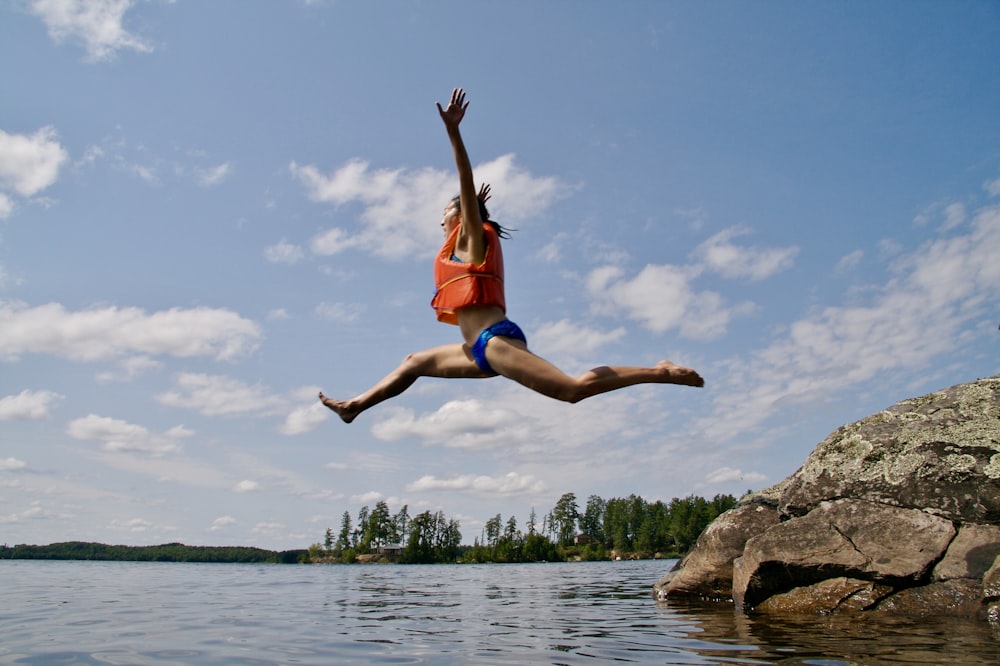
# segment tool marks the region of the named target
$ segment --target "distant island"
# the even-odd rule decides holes
[[[0,546],[0,559],[137,561],[204,563],[256,563],[293,564],[306,560],[307,550],[272,551],[251,547],[190,546],[179,543],[172,543],[150,546],[107,545],[98,543],[72,541],[45,545],[32,545]]]

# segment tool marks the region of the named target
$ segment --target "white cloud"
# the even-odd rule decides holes
[[[153,49],[147,42],[127,31],[123,25],[124,16],[133,4],[133,0],[31,0],[29,10],[43,20],[51,38],[58,43],[67,40],[81,43],[87,52],[89,60],[96,61],[108,59],[121,49],[130,49],[141,52],[149,52]]]
[[[199,170],[198,178],[200,186],[209,187],[217,185],[224,181],[231,171],[231,167],[229,163],[224,163],[211,168]]]
[[[147,531],[154,526],[152,522],[139,518],[135,518],[127,520],[112,520],[108,527],[113,530],[118,531],[126,531],[136,533],[141,533]]]
[[[624,327],[619,327],[611,331],[604,332],[577,324],[567,319],[539,326],[531,335],[531,347],[544,355],[556,353],[577,355],[588,354],[605,345],[622,339],[626,333]]]
[[[341,303],[324,303],[318,305],[315,309],[316,316],[329,321],[341,323],[346,323],[356,321],[360,316],[362,312],[366,309],[364,305],[356,303],[349,304]]]
[[[257,491],[260,487],[256,481],[248,480],[242,480],[233,487],[233,492],[242,494]]]
[[[175,308],[150,314],[139,308],[102,307],[72,313],[56,302],[31,308],[22,303],[0,302],[0,360],[14,360],[23,353],[44,353],[80,361],[106,360],[131,354],[149,355],[166,354],[179,357],[212,356],[219,360],[230,360],[255,350],[262,331],[257,324],[228,310],[201,307],[190,309]]]
[[[43,127],[31,135],[9,134],[0,129],[0,218],[7,218],[14,209],[14,202],[7,193],[13,193],[23,197],[30,197],[54,184],[58,178],[60,168],[68,159],[68,154],[56,139],[55,129],[48,127]]]
[[[209,531],[214,532],[222,530],[231,525],[238,524],[237,520],[231,516],[227,515],[215,519],[209,529]]]
[[[369,169],[369,162],[354,159],[327,175],[312,165],[289,164],[290,173],[304,185],[311,200],[339,206],[358,202],[363,208],[357,218],[361,228],[353,230],[335,227],[322,232],[311,240],[311,251],[321,255],[332,255],[350,248],[358,248],[387,259],[400,259],[425,250],[440,241],[440,229],[437,222],[447,201],[457,193],[458,184],[453,171],[427,168],[413,171],[402,169]],[[515,164],[515,157],[509,154],[476,166],[475,173],[479,182],[490,182],[496,195],[491,216],[502,221],[514,221],[539,213],[568,192],[569,188],[552,177],[535,177]]]
[[[539,493],[545,491],[545,486],[541,481],[530,475],[522,475],[511,472],[503,476],[493,477],[482,475],[462,475],[453,477],[449,479],[439,479],[430,475],[424,476],[407,486],[407,490],[412,492],[425,491],[469,491],[487,494],[514,495],[525,493]]]
[[[369,504],[377,502],[385,497],[382,494],[376,491],[370,491],[365,493],[351,496],[349,501],[354,504]]]
[[[51,391],[39,391],[23,390],[20,394],[0,398],[0,421],[11,420],[38,420],[46,418],[50,415],[50,411],[55,402],[61,400],[63,396]]]
[[[597,313],[615,316],[623,311],[627,316],[640,322],[647,328],[659,334],[676,328],[681,336],[696,339],[710,339],[723,335],[732,317],[748,314],[754,310],[753,304],[746,303],[733,307],[727,307],[718,293],[710,291],[695,292],[690,282],[698,275],[698,270],[670,265],[651,265],[645,266],[633,279],[625,279],[623,270],[614,266],[606,266],[593,270],[587,279],[587,290],[592,299],[592,309]]]
[[[864,250],[858,249],[842,257],[837,263],[835,269],[836,273],[846,273],[852,271],[860,262],[864,256]]]
[[[279,263],[294,264],[301,260],[304,256],[304,252],[300,246],[286,242],[285,239],[274,245],[266,247],[264,252],[266,260],[271,263]]]
[[[145,372],[157,370],[163,367],[163,363],[146,356],[136,356],[122,360],[119,364],[120,370],[116,372],[112,371],[104,371],[97,373],[96,378],[98,382],[128,382]]]
[[[169,406],[189,409],[193,409],[206,416],[248,416],[263,417],[283,412],[287,408],[285,399],[272,393],[263,385],[249,385],[229,377],[199,373],[183,373],[176,376],[175,381],[177,389],[157,396],[159,402]]]
[[[279,430],[282,434],[295,435],[312,431],[329,418],[332,412],[317,400],[308,406],[297,408],[289,414]]]
[[[82,440],[97,440],[103,442],[102,448],[106,451],[113,452],[136,451],[158,455],[178,451],[180,447],[178,440],[190,436],[191,432],[181,427],[176,427],[161,435],[149,432],[146,428],[117,419],[91,414],[68,423],[67,434],[75,439]]]
[[[740,247],[732,243],[732,239],[750,233],[746,229],[739,227],[732,227],[714,235],[697,247],[693,254],[702,261],[706,267],[729,278],[748,278],[752,280],[761,280],[790,267],[800,248],[795,247],[773,248]]]
[[[11,457],[4,459],[0,459],[0,471],[17,471],[26,468],[27,462]]]
[[[983,184],[983,189],[992,197],[1000,196],[1000,178],[988,181]]]
[[[722,467],[708,474],[705,479],[706,483],[711,484],[721,484],[738,481],[750,484],[758,484],[767,480],[766,476],[757,472],[745,472],[740,469],[736,469],[728,467]]]
[[[276,522],[259,522],[251,529],[252,533],[257,534],[274,537],[284,536],[282,533],[285,528],[283,524]]]
[[[379,439],[391,441],[413,436],[454,448],[473,449],[493,448],[508,442],[511,435],[510,430],[522,427],[524,422],[520,415],[508,409],[498,408],[477,400],[448,401],[435,412],[417,419],[411,410],[400,408],[387,408],[388,416],[371,427],[373,435]]]
[[[818,402],[893,371],[926,367],[961,344],[969,323],[994,314],[1000,302],[1000,205],[981,209],[964,225],[967,229],[950,237],[932,239],[911,253],[895,257],[892,278],[872,295],[870,303],[851,306],[828,306],[790,324],[787,333],[752,355],[733,361],[722,383],[716,385],[715,412],[698,425],[709,438],[725,438],[748,433],[788,404]],[[995,371],[996,364],[989,364],[982,369],[983,375]],[[994,333],[991,317],[990,334]]]

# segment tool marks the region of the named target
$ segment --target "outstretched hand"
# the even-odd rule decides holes
[[[452,129],[457,128],[463,118],[469,103],[465,100],[465,91],[461,88],[455,88],[452,93],[451,100],[446,108],[442,108],[440,103],[436,103],[440,116],[448,129]]]
[[[477,197],[481,203],[485,206],[486,202],[491,198],[491,186],[487,183],[483,183],[480,188]]]

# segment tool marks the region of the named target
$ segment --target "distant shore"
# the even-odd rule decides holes
[[[307,550],[272,551],[251,547],[190,546],[179,543],[145,546],[108,545],[99,543],[73,541],[43,545],[30,545],[0,546],[0,559],[127,561],[181,562],[202,563],[256,563],[293,564],[304,561]]]

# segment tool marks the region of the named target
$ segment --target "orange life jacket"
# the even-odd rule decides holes
[[[436,292],[431,302],[437,313],[437,319],[443,323],[458,324],[457,312],[460,308],[472,305],[496,305],[506,314],[505,296],[503,280],[504,276],[502,251],[498,234],[491,225],[483,223],[486,243],[486,255],[481,265],[452,260],[457,242],[460,225],[456,225],[445,241],[436,258],[434,269]]]

